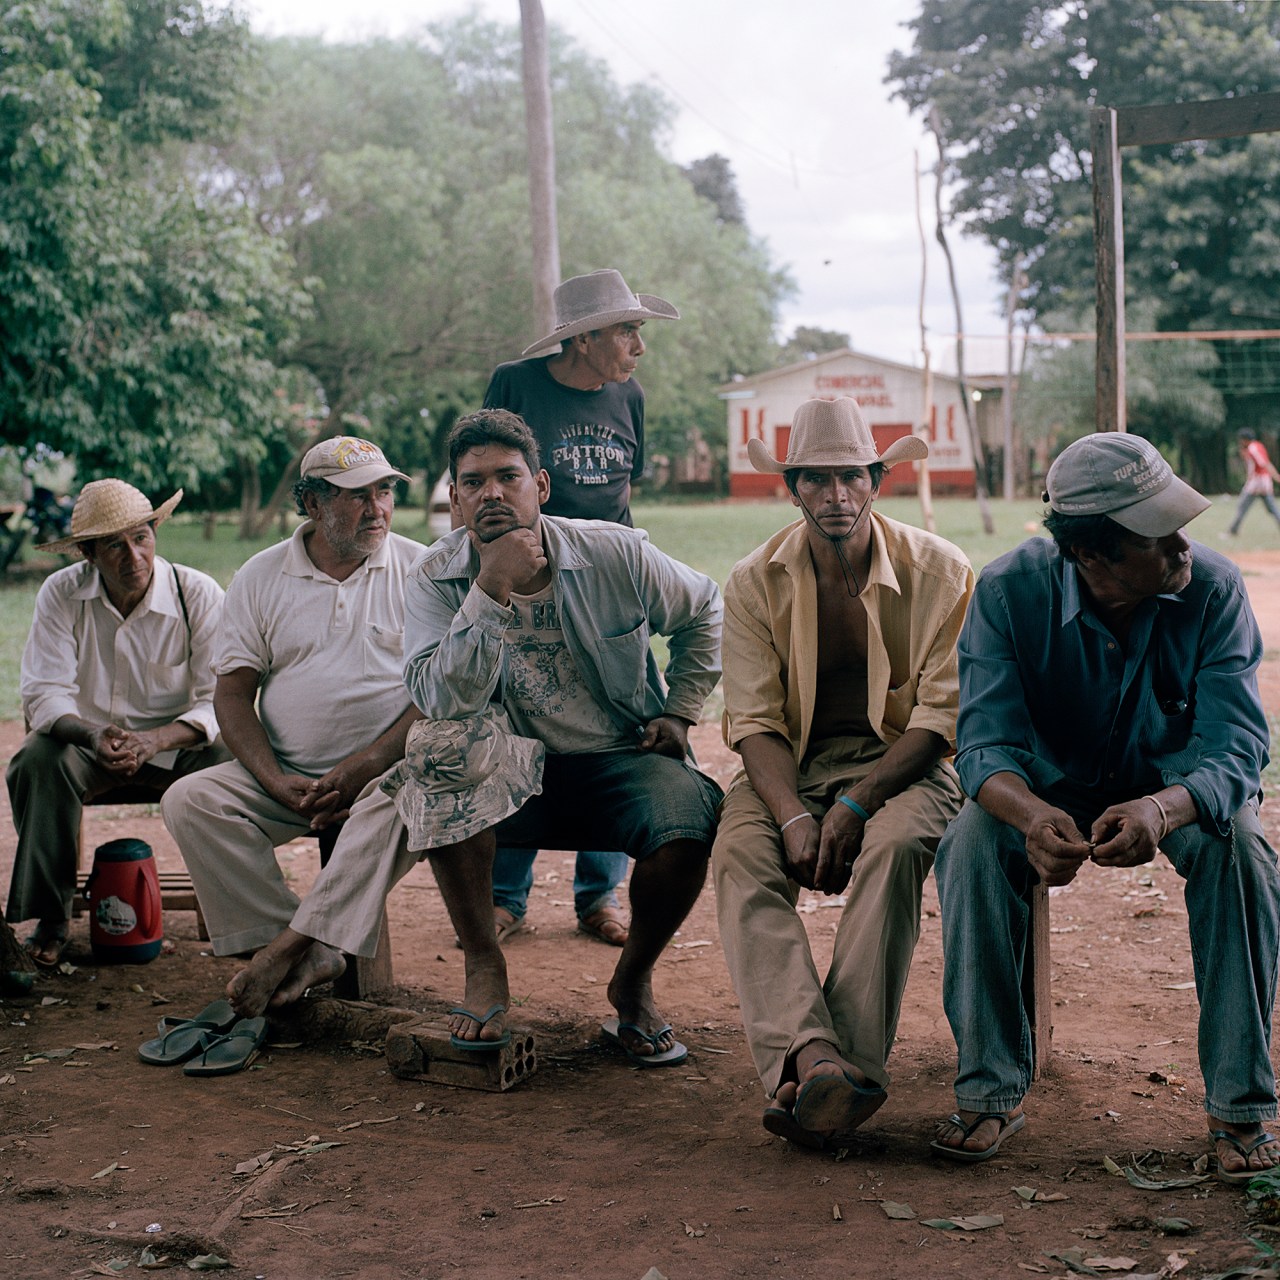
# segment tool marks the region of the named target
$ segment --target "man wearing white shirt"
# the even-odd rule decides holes
[[[60,552],[79,551],[85,562],[55,572],[41,586],[21,664],[21,694],[29,735],[10,763],[6,776],[18,839],[6,915],[12,923],[35,918],[38,924],[25,945],[41,967],[56,967],[66,946],[83,803],[123,785],[163,793],[174,780],[227,757],[214,742],[218,730],[213,708],[212,650],[224,594],[207,575],[157,557],[155,527],[169,516],[182,497],[181,490],[156,509],[138,489],[116,478],[86,484],[73,509],[71,535],[43,548]]]
[[[294,916],[299,899],[286,884],[273,852],[279,845],[346,819],[355,800],[402,758],[409,724],[417,718],[402,678],[405,581],[423,546],[391,532],[396,480],[408,479],[369,441],[341,435],[317,444],[305,455],[293,496],[307,518],[290,539],[256,554],[237,572],[228,592],[215,663],[215,708],[223,737],[235,760],[180,783],[165,797],[161,812],[187,863],[217,956],[253,951],[275,938]],[[365,806],[345,827],[339,841],[354,840],[372,856],[395,849],[405,834],[391,798],[376,792],[383,802]],[[345,968],[342,955],[319,944],[294,976],[303,988],[333,979]]]

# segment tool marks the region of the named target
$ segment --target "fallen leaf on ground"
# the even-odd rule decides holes
[[[889,1219],[914,1219],[917,1215],[909,1204],[890,1201],[882,1201],[880,1206]]]
[[[97,1180],[107,1176],[121,1168],[118,1162],[113,1162],[93,1175],[91,1180]]]
[[[843,1216],[839,1204],[837,1203],[832,1206],[832,1215],[834,1221],[843,1221]]]
[[[1070,1198],[1066,1193],[1058,1192],[1046,1192],[1027,1186],[1020,1186],[1012,1189],[1021,1199],[1029,1203],[1042,1203],[1064,1201]]]
[[[211,1253],[204,1255],[198,1255],[188,1260],[187,1265],[189,1269],[200,1271],[205,1270],[211,1270],[230,1269],[232,1265],[228,1260],[216,1254]]]
[[[1124,1172],[1122,1168],[1113,1160],[1108,1156],[1103,1156],[1103,1166],[1106,1171],[1114,1176],[1123,1176]]]
[[[536,1201],[517,1204],[512,1207],[516,1209],[525,1209],[537,1207],[545,1207],[564,1202],[565,1196],[554,1195]]]
[[[1146,1177],[1129,1166],[1122,1171],[1132,1187],[1144,1190],[1164,1190],[1196,1186],[1208,1180],[1208,1175],[1199,1174],[1179,1176],[1165,1179],[1153,1179]]]
[[[1055,1261],[1063,1263],[1069,1270],[1078,1274],[1095,1275],[1101,1274],[1086,1264],[1084,1258],[1084,1251],[1077,1247],[1057,1252],[1045,1251],[1045,1256]]]
[[[130,1264],[128,1259],[122,1258],[113,1258],[104,1263],[95,1263],[90,1265],[89,1270],[95,1273],[110,1276],[114,1276],[127,1269]]]
[[[258,1172],[272,1164],[273,1157],[272,1152],[268,1152],[235,1165],[234,1175],[246,1176]]]
[[[1159,1217],[1154,1220],[1155,1227],[1165,1234],[1172,1235],[1190,1234],[1194,1228],[1189,1221],[1184,1219],[1173,1217],[1165,1218]]]
[[[921,1220],[921,1225],[943,1230],[954,1230],[975,1231],[1003,1225],[1004,1221],[1003,1215],[974,1215],[940,1219],[929,1219]]]
[[[686,1221],[682,1223],[686,1236],[692,1238],[701,1238],[705,1236],[705,1229],[700,1229],[696,1228]]]
[[[1172,984],[1165,984],[1163,989],[1172,990],[1189,990],[1195,987],[1194,981]]]
[[[1085,1265],[1100,1271],[1131,1271],[1138,1265],[1136,1260],[1125,1256],[1116,1257],[1089,1257],[1084,1259]]]

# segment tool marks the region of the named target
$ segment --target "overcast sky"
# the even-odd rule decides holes
[[[890,50],[908,47],[910,34],[902,25],[917,12],[917,0],[646,0],[621,6],[608,0],[543,0],[546,17],[608,63],[620,84],[649,83],[661,89],[679,108],[669,154],[680,164],[716,151],[730,159],[752,232],[767,241],[774,263],[787,267],[799,286],[783,307],[780,337],[802,323],[847,332],[858,350],[913,364],[920,363],[918,308],[922,260],[915,204],[915,171],[920,165],[927,245],[926,321],[935,366],[951,366],[955,322],[942,255],[933,239],[933,143],[883,84]],[[264,34],[320,34],[333,40],[404,34],[475,7],[494,20],[519,23],[517,0],[240,0],[254,28]],[[968,335],[966,358],[970,372],[996,370],[1003,360],[1003,342],[976,342],[974,335],[1002,335],[1004,324],[992,252],[970,238],[952,234]]]

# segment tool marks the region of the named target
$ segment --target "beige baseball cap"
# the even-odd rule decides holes
[[[321,478],[340,488],[357,488],[376,483],[387,478],[395,478],[408,482],[410,477],[389,464],[382,450],[371,442],[358,437],[339,436],[317,443],[304,456],[300,468],[302,476]]]

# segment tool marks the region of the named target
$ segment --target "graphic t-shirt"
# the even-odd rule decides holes
[[[626,742],[616,725],[588,690],[566,645],[550,583],[545,589],[529,597],[511,593],[510,604],[519,617],[504,632],[504,705],[518,735],[539,739],[552,754],[573,754],[616,750],[635,744]]]
[[[630,526],[630,484],[641,476],[644,463],[644,392],[633,377],[624,383],[607,383],[596,391],[582,391],[559,384],[547,370],[547,357],[505,363],[496,368],[484,398],[484,408],[505,408],[520,415],[530,427],[538,443],[542,464],[551,477],[551,495],[542,510],[549,515],[605,520]]]

